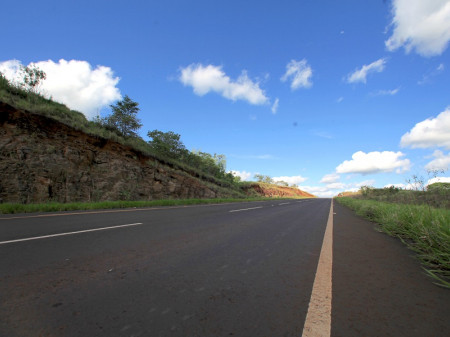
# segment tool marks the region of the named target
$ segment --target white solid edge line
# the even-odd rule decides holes
[[[332,265],[333,257],[332,253],[333,241],[333,200],[332,198],[329,215],[323,241],[317,269],[314,282],[307,314],[303,330],[302,337],[330,337],[331,331],[332,290]]]
[[[105,230],[119,228],[141,225],[143,224],[141,223],[136,223],[132,224],[129,224],[114,226],[98,228],[86,230],[62,233],[48,235],[35,237],[32,237],[20,239],[5,241],[0,242],[0,245],[5,244],[19,242],[34,240],[49,238],[61,236],[64,236],[77,234],[91,232]]]
[[[250,210],[263,208],[263,206],[259,206],[259,207],[248,208],[244,209],[231,210],[228,212],[234,212],[245,211]]]

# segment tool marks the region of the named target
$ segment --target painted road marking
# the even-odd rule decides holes
[[[133,208],[119,209],[103,210],[93,211],[83,210],[70,212],[45,214],[29,215],[10,216],[0,217],[0,221],[5,220],[25,219],[32,218],[57,217],[63,216],[84,215],[98,214],[113,213],[134,212],[141,211],[151,211],[160,210],[177,209],[195,207],[205,207],[222,206],[226,206],[236,204],[236,201],[231,203],[222,203],[204,204],[192,205],[170,206],[150,206],[143,208]]]
[[[331,329],[332,279],[332,270],[333,222],[333,201],[332,199],[330,209],[329,216],[320,255],[312,292],[304,327],[302,337],[330,337]]]
[[[70,232],[54,234],[42,236],[34,237],[5,241],[0,242],[0,245],[5,244],[19,242],[34,240],[49,238],[63,236],[71,235],[90,232],[106,230],[120,228],[133,226],[142,225],[142,223],[134,223],[132,224],[128,224],[115,226],[105,227],[93,229],[85,230]]]
[[[259,207],[248,208],[242,209],[231,210],[228,212],[237,212],[251,210],[263,208],[263,206],[259,206]]]

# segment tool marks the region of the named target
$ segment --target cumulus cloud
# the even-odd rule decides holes
[[[302,185],[298,187],[300,189],[307,192],[319,197],[324,198],[330,198],[336,195],[338,193],[334,190],[331,190],[326,187],[320,186],[308,186]]]
[[[259,82],[253,82],[248,76],[246,71],[243,71],[236,81],[232,81],[229,76],[227,76],[220,66],[209,65],[205,66],[201,64],[191,64],[185,68],[181,68],[181,74],[179,78],[180,82],[187,86],[191,86],[195,94],[202,96],[210,92],[216,92],[225,98],[233,101],[242,100],[254,105],[259,105],[267,103],[269,100],[264,91],[259,86]]]
[[[274,103],[271,109],[272,113],[275,114],[277,113],[279,104],[279,98],[276,98]]]
[[[346,189],[347,185],[345,183],[339,182],[333,182],[335,183],[330,183],[326,185],[327,189],[340,190]]]
[[[401,183],[396,183],[398,184],[388,184],[384,186],[384,188],[388,188],[393,187],[397,188],[404,189],[407,187],[406,185]]]
[[[332,173],[324,176],[320,181],[320,183],[334,183],[340,180],[340,175],[336,173]]]
[[[65,104],[70,108],[82,112],[89,118],[94,117],[100,109],[108,105],[121,98],[120,90],[115,86],[119,83],[119,78],[114,76],[112,69],[108,67],[99,65],[94,68],[86,61],[74,60],[67,61],[62,59],[56,63],[51,60],[32,63],[46,73],[47,77],[42,83],[40,88],[42,93],[50,96],[55,100]],[[5,61],[0,63],[0,70],[9,79],[19,81],[19,70],[22,62],[15,60]]]
[[[300,61],[292,60],[287,64],[286,68],[286,72],[281,78],[282,83],[291,79],[291,89],[294,90],[301,88],[310,88],[312,85],[311,79],[312,75],[312,68],[307,64],[307,60],[305,59]]]
[[[402,136],[400,144],[404,147],[419,148],[440,147],[444,147],[450,150],[450,106],[445,111],[441,112],[436,118],[430,118],[418,123],[408,132]]]
[[[246,181],[252,177],[253,175],[252,173],[244,171],[231,170],[230,173],[235,176],[240,177],[242,181]]]
[[[442,183],[450,183],[450,177],[434,177],[436,178],[429,179],[426,185],[428,185],[439,182]]]
[[[308,178],[303,177],[299,175],[300,176],[286,176],[274,177],[273,180],[276,181],[282,181],[286,182],[291,185],[293,184],[297,184],[296,185],[303,182],[307,180]]]
[[[391,172],[395,170],[398,173],[402,173],[410,169],[410,160],[401,158],[405,155],[401,152],[394,152],[388,151],[378,152],[378,151],[366,153],[359,151],[352,155],[352,160],[347,160],[340,164],[336,169],[336,173],[352,173],[367,174],[387,172]]]
[[[425,166],[425,169],[430,170],[442,170],[447,171],[450,167],[450,153],[445,154],[441,151],[439,150],[435,150],[433,154],[434,159]]]
[[[347,76],[347,82],[350,83],[355,83],[359,82],[366,83],[366,79],[369,73],[382,72],[384,69],[387,62],[386,59],[382,58],[373,62],[368,65],[364,65],[359,69],[358,69],[351,73]]]
[[[393,51],[401,47],[405,48],[406,54],[413,50],[419,54],[426,57],[442,54],[446,48],[450,39],[450,0],[435,0],[431,1],[417,0],[393,0],[392,12],[393,16],[392,22],[393,30],[392,34],[385,44],[388,50]]]

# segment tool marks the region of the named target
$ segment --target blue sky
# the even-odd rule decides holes
[[[450,0],[302,1],[78,1],[11,1],[2,5],[2,48],[0,52],[0,70],[13,80],[18,66],[36,63],[49,76],[40,90],[91,117],[98,113],[108,113],[108,106],[127,94],[140,104],[141,134],[145,139],[148,131],[155,129],[179,133],[187,148],[226,155],[228,168],[250,181],[256,172],[298,184],[304,189],[321,196],[332,196],[343,190],[355,190],[363,183],[382,188],[389,184],[404,184],[416,173],[428,180],[427,168],[447,169],[450,164],[450,54],[448,46],[450,38]],[[448,170],[441,176],[450,181]]]

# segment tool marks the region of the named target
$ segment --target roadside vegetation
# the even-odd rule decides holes
[[[155,168],[166,167],[184,175],[188,175],[197,179],[207,186],[234,200],[241,198],[249,200],[254,200],[262,196],[249,186],[255,182],[244,182],[239,178],[226,170],[226,157],[221,154],[211,154],[200,151],[191,151],[187,149],[181,140],[181,136],[172,131],[164,132],[156,129],[147,131],[148,141],[140,137],[138,132],[143,127],[138,116],[140,111],[139,104],[126,95],[123,99],[110,106],[110,114],[102,117],[98,115],[91,120],[86,119],[85,115],[53,100],[40,92],[40,86],[46,78],[46,74],[38,68],[32,65],[20,69],[20,82],[10,82],[0,71],[0,101],[21,110],[51,118],[89,135],[113,141],[129,147],[149,157],[147,164]],[[0,204],[0,213],[11,213],[34,212],[125,207],[136,207],[198,203],[195,199],[191,201],[161,200],[163,201],[148,201],[142,202],[122,201],[103,203],[73,203],[63,204],[49,203],[36,205]],[[298,188],[285,182],[276,182],[268,176],[256,175],[257,183]],[[218,198],[213,202],[220,202]]]
[[[239,184],[240,179],[231,174],[226,172],[226,159],[224,155],[218,154],[211,154],[199,151],[188,151],[180,139],[180,135],[171,131],[165,132],[157,130],[152,130],[147,133],[150,140],[146,141],[137,134],[142,125],[138,117],[140,109],[139,104],[126,95],[123,99],[110,106],[112,112],[106,117],[98,116],[92,120],[87,120],[82,113],[70,109],[66,106],[46,97],[39,90],[40,85],[46,77],[45,73],[35,67],[21,67],[22,82],[18,83],[13,83],[0,73],[0,101],[22,110],[52,118],[73,128],[84,132],[92,136],[99,137],[126,145],[148,156],[155,158],[154,165],[167,165],[174,169],[181,170],[201,179],[229,189],[240,190]]]
[[[225,198],[203,199],[172,199],[145,201],[115,201],[93,202],[82,202],[64,203],[48,202],[50,203],[34,204],[4,203],[0,205],[0,214],[14,214],[27,213],[50,212],[91,210],[122,209],[127,208],[131,209],[136,208],[143,208],[165,206],[176,206],[199,205],[246,202],[258,201],[277,200],[284,199],[279,197],[274,198],[262,197],[249,197],[245,198]],[[285,199],[293,199],[292,197],[288,197]]]
[[[377,223],[379,230],[400,239],[407,247],[416,252],[428,275],[439,285],[450,289],[450,183],[436,183],[420,190],[402,190],[395,188],[376,189],[368,187],[363,187],[358,194],[348,197],[341,197],[335,198],[338,202],[354,210],[357,214]]]

